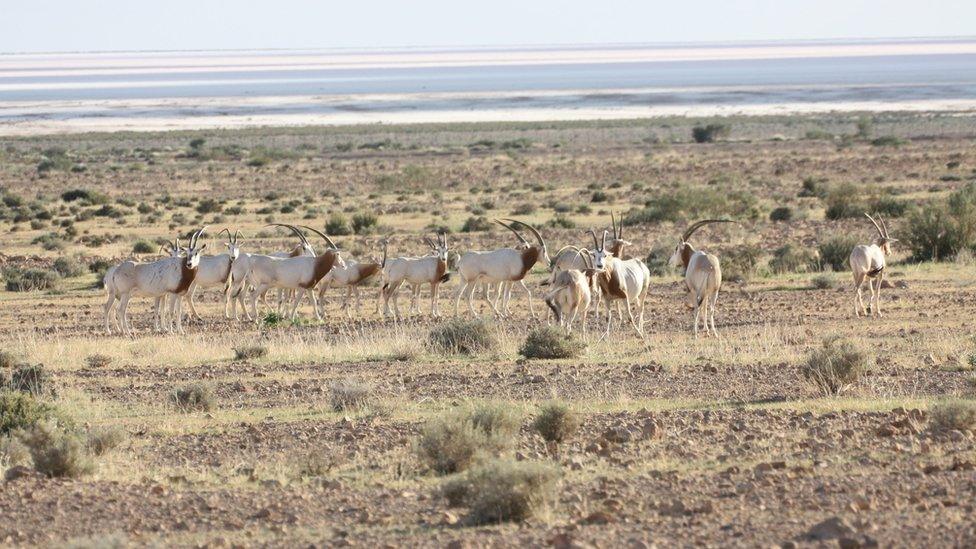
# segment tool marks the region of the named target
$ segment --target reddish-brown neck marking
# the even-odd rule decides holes
[[[538,246],[531,246],[521,251],[522,267],[522,271],[518,274],[519,275],[511,280],[515,281],[520,280],[525,277],[528,272],[534,265],[540,256],[541,250]]]
[[[681,254],[681,258],[684,268],[688,267],[692,256],[695,251],[693,247],[688,243],[684,242],[682,247]]]
[[[618,271],[604,271],[604,275],[601,279],[602,290],[612,299],[626,299],[627,295]]]
[[[442,277],[443,277],[447,270],[447,262],[439,258],[438,257],[435,280],[440,281]]]
[[[322,255],[314,258],[314,269],[312,278],[304,284],[299,285],[306,289],[310,289],[316,286],[321,279],[331,270],[335,262],[336,256],[335,252],[330,250]]]
[[[615,257],[622,259],[624,259],[623,254],[624,243],[620,240],[615,240],[611,242],[611,247],[609,250],[613,255]]]
[[[359,283],[373,276],[380,271],[381,265],[377,263],[358,264],[358,275],[354,283]]]
[[[181,268],[180,279],[174,291],[175,294],[181,295],[185,293],[194,280],[197,274],[198,268],[191,268],[186,265],[186,260],[181,259],[180,264]]]

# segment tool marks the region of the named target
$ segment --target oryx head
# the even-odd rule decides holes
[[[538,242],[537,246],[539,249],[539,255],[545,262],[548,268],[552,268],[553,262],[549,255],[546,244],[540,233],[533,227],[521,221],[506,218],[503,220],[509,222],[509,224],[503,223],[502,220],[495,220],[497,223],[513,232],[520,242],[519,249],[526,249],[533,246],[522,236],[514,226],[521,226],[531,232]]]
[[[617,223],[613,212],[611,210],[612,232],[612,237],[609,248],[614,252],[617,257],[622,257],[624,246],[632,245],[632,243],[624,239],[623,234],[624,225],[622,218],[619,224]]]
[[[181,246],[178,238],[174,241],[169,241],[164,245],[160,247],[159,253],[163,253],[168,256],[174,258],[182,256],[185,250]]]
[[[670,266],[676,267],[680,264],[686,264],[695,250],[689,242],[690,237],[700,228],[708,224],[715,223],[730,223],[734,221],[723,219],[707,219],[698,221],[687,228],[681,237],[673,252],[668,262]]]
[[[240,252],[240,246],[242,242],[241,237],[242,235],[240,230],[237,230],[233,236],[226,227],[218,235],[222,234],[226,232],[228,239],[224,244],[227,249],[232,261],[238,259]]]
[[[606,249],[606,242],[608,234],[607,230],[603,231],[602,239],[598,240],[595,232],[592,228],[587,232],[592,236],[594,244],[594,250],[590,252],[592,260],[593,268],[600,271],[604,270],[608,259],[614,256],[613,252]]]
[[[204,227],[195,232],[191,237],[188,246],[185,250],[185,266],[189,269],[196,269],[199,265],[200,259],[202,252],[207,246],[207,244],[199,245],[199,237],[203,234],[207,227],[205,225]]]
[[[885,223],[880,214],[877,214],[877,221],[865,212],[865,216],[872,221],[877,230],[879,236],[876,240],[877,245],[881,248],[885,256],[890,255],[891,251],[891,244],[896,242],[899,240],[890,237]]]
[[[432,240],[426,236],[423,237],[424,242],[427,244],[435,256],[440,260],[446,262],[448,261],[449,255],[446,233],[438,233],[436,236],[436,241]]]

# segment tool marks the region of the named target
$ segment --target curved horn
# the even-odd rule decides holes
[[[228,239],[228,240],[232,242],[232,238],[231,234],[227,228],[225,227],[219,232],[217,234],[218,238],[222,233],[227,233]]]
[[[528,242],[517,230],[501,221],[502,220],[495,219],[495,222],[513,232],[520,242],[528,246],[529,244]]]
[[[885,238],[890,238],[888,229],[884,220],[880,213],[877,214],[877,215],[885,234]]]
[[[617,238],[621,240],[623,240],[624,219],[622,216],[619,222],[618,233]]]
[[[690,236],[700,228],[705,225],[713,223],[733,223],[733,220],[723,219],[707,219],[705,220],[701,220],[693,224],[686,230],[682,236],[682,241],[686,243]]]
[[[875,219],[865,212],[865,216],[870,220],[871,220],[879,234],[880,238],[887,238],[884,231],[883,231],[881,227]]]
[[[321,237],[330,245],[332,249],[338,251],[338,247],[327,235],[320,231],[311,227],[302,225],[300,226],[311,231],[315,233]]]
[[[600,250],[600,246],[595,232],[593,228],[590,228],[587,232],[592,236],[594,244],[595,249],[598,251]]]
[[[520,221],[508,219],[507,218],[504,220],[511,222],[511,223],[520,225],[524,227],[532,233],[538,241],[540,246],[544,249],[546,249],[546,245],[543,238],[539,232],[535,228],[528,224]]]
[[[612,223],[613,235],[614,239],[616,239],[620,238],[618,234],[617,226],[613,210],[612,212],[611,210],[611,219]]]
[[[601,251],[605,250],[605,243],[608,233],[607,229],[603,231],[602,243],[600,249]]]
[[[190,249],[195,249],[199,239],[208,227],[209,226],[204,226],[196,232],[191,239]]]
[[[581,258],[583,262],[585,268],[589,269],[593,269],[592,261],[589,253],[583,249],[577,249],[576,251]]]
[[[241,231],[238,228],[235,233],[233,240],[233,241],[235,245],[239,243],[240,237],[243,236]]]
[[[294,232],[299,238],[302,243],[310,246],[305,236],[299,229],[294,226],[285,224],[276,223],[272,223],[264,226],[268,227],[273,226],[278,226],[287,228]]]
[[[431,239],[427,236],[423,236],[423,240],[431,249],[435,249],[437,248]]]

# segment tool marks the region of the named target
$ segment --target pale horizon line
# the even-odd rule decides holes
[[[242,48],[139,49],[93,50],[0,51],[0,56],[96,55],[101,54],[178,54],[211,53],[277,52],[345,52],[349,53],[366,52],[418,52],[429,51],[454,52],[477,51],[486,52],[494,50],[509,51],[524,51],[558,49],[587,49],[639,47],[704,47],[725,46],[754,47],[776,45],[805,45],[928,42],[963,42],[976,40],[976,34],[971,35],[854,37],[779,39],[686,41],[640,42],[589,42],[455,45],[412,45],[368,47],[362,46],[316,46],[287,48],[277,47]]]

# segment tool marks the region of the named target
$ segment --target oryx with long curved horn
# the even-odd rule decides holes
[[[383,283],[381,293],[384,307],[383,312],[384,316],[391,314],[400,319],[397,297],[401,285],[405,283],[412,287],[412,297],[411,312],[420,312],[419,299],[421,288],[424,284],[431,284],[431,316],[440,317],[438,301],[440,284],[448,281],[450,277],[448,270],[448,256],[449,252],[446,234],[441,233],[436,236],[436,242],[425,235],[422,240],[430,249],[430,254],[422,257],[397,257],[386,260],[386,242],[384,242],[384,256],[385,264],[382,271]],[[393,303],[392,311],[390,307],[391,298]]]
[[[688,307],[695,309],[694,335],[698,337],[699,319],[700,315],[707,335],[709,331],[709,318],[711,323],[710,329],[712,334],[718,335],[715,325],[715,309],[722,280],[721,269],[719,260],[715,255],[702,251],[696,250],[689,242],[690,237],[699,229],[706,225],[716,223],[729,223],[734,221],[725,219],[708,219],[698,221],[686,229],[669,260],[669,264],[674,267],[681,263],[685,270],[685,284],[692,297]]]
[[[168,322],[164,322],[161,328],[169,331],[173,321],[177,331],[183,334],[181,297],[185,294],[196,277],[202,250],[206,248],[206,243],[198,247],[199,238],[207,228],[203,227],[191,235],[188,247],[181,248],[176,244],[174,256],[143,264],[126,261],[111,269],[106,274],[104,283],[108,296],[104,309],[106,330],[111,334],[110,319],[115,300],[119,301],[116,324],[124,334],[132,334],[132,329],[128,319],[128,303],[133,295],[143,295],[156,298],[170,297],[170,313]],[[162,304],[157,303],[157,326],[163,318]]]
[[[586,338],[586,325],[587,315],[592,301],[593,293],[600,293],[596,283],[596,278],[599,274],[592,264],[592,259],[588,251],[579,251],[578,255],[584,265],[584,269],[567,269],[556,272],[551,283],[549,291],[544,300],[554,315],[559,326],[565,328],[567,333],[571,333],[573,322],[582,311],[582,336]]]
[[[251,313],[257,318],[256,299],[272,288],[287,290],[296,290],[289,318],[295,318],[298,307],[307,293],[310,297],[316,318],[321,320],[314,289],[319,282],[336,264],[344,265],[338,247],[327,235],[315,229],[308,229],[323,238],[330,247],[321,256],[304,256],[280,258],[268,256],[252,256],[251,267],[247,280],[254,288],[251,298]],[[275,223],[267,226],[279,226],[289,229],[297,236],[304,246],[310,246],[307,239],[300,229],[292,225]]]
[[[237,231],[232,235],[228,229],[224,228],[217,235],[227,233],[227,240],[224,244],[228,251],[222,254],[201,257],[197,274],[187,293],[186,298],[190,313],[194,318],[201,319],[195,307],[195,297],[198,289],[218,287],[222,288],[224,292],[224,318],[231,318],[230,314],[231,290],[235,281],[233,277],[234,266],[240,257],[241,231]]]
[[[641,259],[622,260],[607,249],[606,243],[608,232],[604,230],[602,240],[598,242],[595,231],[589,231],[593,238],[595,250],[592,252],[593,266],[598,273],[596,280],[600,289],[601,299],[605,303],[607,314],[607,327],[603,337],[607,337],[610,332],[612,317],[611,303],[623,301],[632,325],[640,337],[644,337],[643,331],[644,309],[650,282],[650,271]],[[639,318],[635,320],[632,306],[638,306]]]
[[[866,213],[865,214],[877,230],[878,236],[872,244],[855,246],[851,253],[849,261],[854,279],[854,286],[856,291],[855,312],[856,316],[872,314],[880,318],[880,291],[886,269],[886,258],[891,252],[891,244],[899,240],[890,237],[885,222],[879,213],[876,220]],[[863,303],[861,287],[867,278],[871,296],[867,310]]]
[[[533,227],[523,222],[509,219],[499,220],[495,222],[511,231],[521,243],[518,249],[506,248],[489,251],[473,251],[465,253],[458,261],[457,271],[464,284],[456,299],[455,314],[459,313],[461,297],[467,294],[469,311],[474,315],[473,294],[476,285],[480,282],[490,284],[499,284],[500,291],[504,283],[509,283],[505,290],[505,298],[504,302],[506,308],[510,295],[511,285],[518,281],[526,291],[531,316],[535,317],[530,291],[523,281],[525,277],[538,260],[543,260],[547,266],[552,264],[545,241],[539,232]],[[519,225],[526,228],[537,240],[536,244],[529,243],[513,225]],[[503,316],[495,304],[487,301],[497,316]]]

